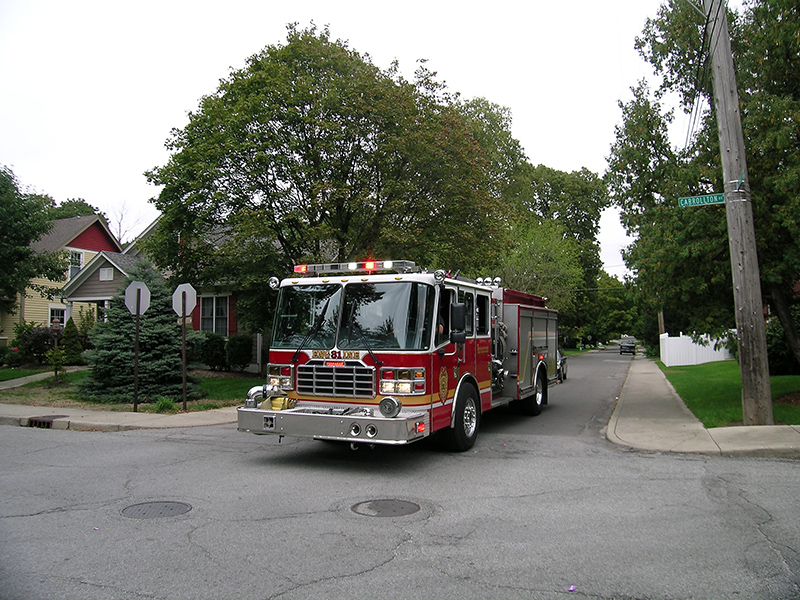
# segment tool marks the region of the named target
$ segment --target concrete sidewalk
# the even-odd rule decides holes
[[[685,405],[654,361],[637,355],[632,363],[606,431],[607,439],[617,444],[640,450],[734,456],[755,456],[789,458],[800,458],[800,426],[753,426],[723,427],[706,429]]]
[[[654,361],[637,355],[632,362],[625,382],[606,430],[606,436],[611,442],[637,450],[734,456],[756,456],[786,458],[800,458],[800,426],[727,427],[706,429],[687,408]],[[190,427],[237,423],[236,407],[186,413],[168,414],[98,411],[82,409],[50,408],[0,403],[0,425],[33,426],[46,428],[94,431],[114,431]],[[1,390],[49,377],[50,372],[38,375],[0,383]]]
[[[164,414],[145,412],[126,412],[34,406],[0,403],[0,425],[28,426],[66,430],[101,431],[111,432],[138,429],[153,429],[191,427],[237,423],[236,406],[204,411],[172,414]],[[0,390],[13,388],[52,377],[52,372],[44,372],[31,376],[0,382]]]

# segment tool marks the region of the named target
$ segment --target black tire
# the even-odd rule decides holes
[[[477,439],[480,420],[480,403],[475,389],[470,384],[464,384],[461,389],[456,399],[454,409],[455,413],[454,426],[441,431],[441,443],[447,450],[461,452],[471,449]]]
[[[533,416],[540,415],[543,405],[547,403],[547,382],[544,373],[540,371],[536,379],[534,394],[529,397],[519,401],[519,407],[524,415]]]

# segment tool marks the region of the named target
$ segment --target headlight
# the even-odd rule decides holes
[[[421,368],[382,368],[380,376],[380,393],[387,395],[393,394],[412,395],[425,394],[426,382],[425,369]]]
[[[267,385],[275,389],[283,391],[289,391],[294,389],[293,376],[293,366],[287,365],[281,365],[271,364],[268,366],[267,379]]]

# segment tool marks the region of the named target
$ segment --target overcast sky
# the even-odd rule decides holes
[[[106,0],[1,0],[0,11],[0,163],[11,167],[23,187],[51,195],[57,202],[81,197],[113,218],[123,209],[127,214],[128,236],[137,234],[158,215],[149,201],[159,190],[147,184],[142,172],[167,162],[165,143],[171,129],[185,126],[187,112],[195,110],[201,97],[216,91],[219,80],[265,46],[285,42],[287,23],[329,25],[333,39],[347,40],[351,48],[370,55],[377,67],[386,68],[396,58],[405,77],[412,78],[418,59],[428,59],[428,67],[464,98],[483,97],[512,111],[514,136],[520,141],[532,163],[569,172],[585,167],[602,176],[620,113],[617,102],[631,99],[630,87],[651,72],[632,47],[647,18],[655,16],[661,0],[574,0],[570,2],[499,0],[484,4],[430,0],[381,3],[352,0],[255,1],[147,0],[125,3]],[[602,219],[601,256],[609,273],[619,275],[625,272],[618,249],[627,243],[617,217],[611,212]]]

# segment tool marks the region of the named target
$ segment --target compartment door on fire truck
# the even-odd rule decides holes
[[[534,320],[533,311],[524,309],[521,309],[519,319],[519,352],[518,356],[519,366],[519,376],[518,381],[520,397],[525,397],[528,393],[532,391],[534,384],[534,370],[535,366],[533,358],[534,352],[534,330],[533,332]]]

